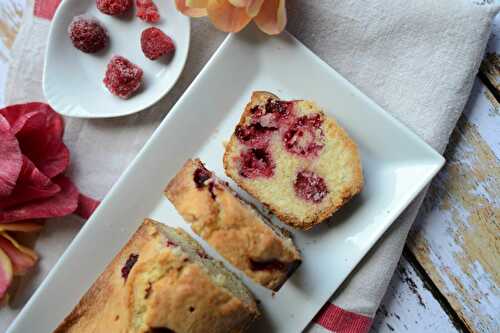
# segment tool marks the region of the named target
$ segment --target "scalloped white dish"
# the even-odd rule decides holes
[[[162,19],[156,24],[146,23],[135,17],[135,7],[122,16],[116,17],[103,14],[97,8],[94,0],[64,0],[59,6],[51,24],[46,51],[43,78],[43,90],[48,103],[58,112],[66,116],[86,118],[99,118],[123,116],[143,110],[161,99],[173,86],[181,74],[187,58],[190,38],[190,20],[176,10],[174,1],[156,1]],[[129,99],[124,100],[111,94],[102,82],[109,61],[113,55],[122,55],[143,69],[143,87]],[[82,14],[88,14],[97,18],[108,30],[110,42],[106,48],[94,54],[83,53],[73,46],[67,34],[67,29],[73,17]],[[173,39],[177,50],[172,58],[153,61],[146,58],[141,50],[140,41],[141,32],[151,26],[158,27]]]
[[[315,101],[339,122],[359,145],[366,183],[363,192],[327,221],[309,231],[290,230],[303,256],[303,262],[281,289],[275,294],[254,283],[230,266],[244,281],[259,300],[263,316],[250,331],[254,332],[285,333],[301,332],[386,230],[440,169],[444,163],[443,157],[363,94],[288,33],[270,39],[252,28],[227,38],[176,104],[144,147],[103,201],[9,329],[10,333],[34,332],[51,332],[70,311],[140,224],[144,217],[150,217],[173,226],[180,226],[193,235],[190,229],[163,194],[164,187],[188,158],[199,157],[220,176],[224,175],[222,162],[224,141],[229,138],[252,92],[259,89],[273,92],[284,99],[310,99]],[[201,242],[209,254],[217,258],[222,258]]]

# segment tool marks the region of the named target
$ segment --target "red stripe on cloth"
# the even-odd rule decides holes
[[[337,333],[365,333],[369,331],[372,323],[372,319],[366,316],[347,311],[328,302],[327,303],[316,316],[313,321],[318,324],[331,331]]]
[[[34,14],[35,16],[49,20],[51,20],[61,0],[35,0],[34,7]]]

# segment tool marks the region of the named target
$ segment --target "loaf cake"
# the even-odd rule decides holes
[[[285,232],[275,227],[248,204],[240,199],[227,183],[217,178],[214,173],[206,169],[199,159],[187,161],[183,167],[166,187],[165,194],[184,218],[190,223],[193,230],[204,239],[227,260],[256,282],[271,290],[278,290],[301,261],[299,252]]]
[[[249,292],[236,276],[225,269],[220,262],[208,257],[201,247],[186,233],[179,229],[174,229],[147,218],[138,230],[83,297],[79,303],[54,332],[135,333],[171,332],[186,333],[243,332],[246,328],[259,314],[255,301]]]
[[[225,149],[224,166],[226,174],[245,190],[265,205],[284,222],[297,228],[308,229],[329,217],[363,188],[363,178],[360,157],[357,146],[331,116],[327,116],[314,102],[303,100],[284,101],[269,92],[254,92],[241,117]]]

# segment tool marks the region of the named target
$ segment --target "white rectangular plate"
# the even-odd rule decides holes
[[[366,185],[362,193],[327,222],[307,232],[293,231],[295,240],[303,255],[303,263],[276,295],[244,278],[244,280],[261,303],[264,316],[256,326],[255,331],[289,333],[302,331],[362,258],[401,212],[432,178],[444,163],[444,159],[410,131],[390,116],[290,35],[285,33],[278,37],[269,38],[250,28],[244,32],[227,38],[169,114],[78,235],[10,328],[8,332],[51,332],[73,307],[141,223],[148,216],[173,226],[182,226],[185,230],[192,231],[162,194],[164,187],[188,158],[199,157],[220,176],[224,174],[222,165],[223,141],[228,139],[253,90],[266,90],[275,93],[283,99],[310,99],[316,101],[329,114],[335,117],[359,145],[362,157]],[[210,254],[221,258],[209,249]]]

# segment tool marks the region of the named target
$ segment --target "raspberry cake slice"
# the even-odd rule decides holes
[[[269,92],[254,92],[242,115],[240,120],[225,150],[224,159],[224,167],[227,175],[232,178],[235,182],[265,205],[284,222],[297,228],[308,229],[329,217],[363,188],[363,178],[359,152],[356,145],[332,117],[328,117],[314,102],[302,100],[284,101]]]
[[[256,282],[269,289],[277,291],[301,262],[301,258],[290,237],[270,223],[248,204],[242,201],[229,187],[227,183],[217,178],[213,173],[206,169],[199,159],[187,161],[183,167],[166,187],[165,194],[179,212],[191,225],[192,229],[227,260]]]
[[[244,332],[251,323],[260,316],[255,299],[241,281],[219,262],[208,256],[197,242],[181,229],[175,229],[150,219],[145,219],[143,223],[94,283],[71,312],[53,333],[114,333],[118,332],[141,333],[163,332],[210,333]]]

